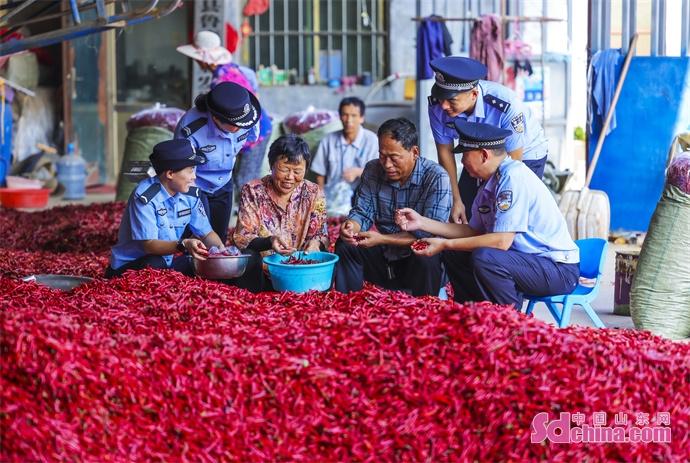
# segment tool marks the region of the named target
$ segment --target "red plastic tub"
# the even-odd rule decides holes
[[[0,188],[0,205],[7,208],[36,208],[45,207],[48,202],[50,191],[50,189],[29,189],[7,188]]]

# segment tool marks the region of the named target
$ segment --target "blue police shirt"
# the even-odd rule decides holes
[[[506,157],[497,170],[480,188],[472,206],[472,214],[469,226],[482,233],[501,232],[516,232],[515,237],[510,250],[551,258],[554,262],[569,263],[579,263],[579,250],[569,234],[565,220],[547,187],[524,163]]]
[[[143,248],[143,240],[161,240],[178,241],[188,224],[195,236],[203,237],[212,231],[201,201],[198,197],[180,193],[171,196],[156,177],[141,180],[130,197],[122,217],[118,235],[118,243],[112,248],[110,262],[111,267],[116,270],[126,263],[133,261],[147,254]],[[165,255],[164,258],[169,267],[172,263],[172,255]],[[157,183],[160,187],[157,193],[153,190],[148,190]],[[147,199],[141,198],[144,193]]]
[[[529,108],[524,105],[513,91],[506,87],[494,82],[481,80],[477,87],[479,92],[473,113],[469,115],[462,113],[456,117],[472,122],[482,122],[510,130],[514,133],[507,138],[505,147],[508,152],[523,148],[523,160],[536,160],[541,159],[547,155],[548,146],[543,129],[537,119],[531,115]],[[452,144],[458,135],[453,125],[454,118],[449,117],[441,108],[440,104],[430,105],[428,111],[431,128],[435,141],[440,144]]]
[[[200,111],[195,107],[186,112],[179,122],[175,130],[174,138],[186,138],[191,140],[196,149],[206,155],[207,159],[206,163],[197,167],[196,174],[196,185],[207,193],[213,193],[231,180],[232,172],[237,154],[246,142],[257,141],[259,130],[259,124],[247,129],[241,129],[234,133],[226,133],[219,129],[213,121],[209,113]],[[206,119],[205,124],[202,119]]]

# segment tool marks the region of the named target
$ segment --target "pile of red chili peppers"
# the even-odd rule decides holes
[[[690,444],[690,345],[663,340],[648,333],[626,330],[572,328],[558,329],[504,307],[487,303],[463,305],[368,287],[356,293],[252,293],[211,281],[189,278],[171,271],[144,270],[111,280],[98,280],[66,293],[0,275],[0,461],[372,461],[684,461]],[[636,413],[647,413],[653,426],[656,412],[670,412],[671,443],[531,444],[529,428],[536,413],[548,412],[553,420],[560,412],[583,413],[590,425],[593,412],[606,411],[609,424],[620,411],[632,417],[626,428],[634,426]]]

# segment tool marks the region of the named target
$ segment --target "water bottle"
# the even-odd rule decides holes
[[[67,147],[67,153],[57,161],[57,175],[58,181],[66,188],[62,199],[81,199],[85,197],[86,169],[86,161],[75,151],[73,143],[69,143]]]

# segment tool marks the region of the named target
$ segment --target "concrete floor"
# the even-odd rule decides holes
[[[621,316],[613,314],[614,300],[615,262],[616,252],[640,248],[632,245],[620,245],[609,243],[604,275],[599,294],[594,302],[593,307],[605,325],[610,328],[633,328],[631,316]],[[115,193],[89,193],[85,199],[65,201],[58,197],[51,197],[47,208],[71,204],[88,204],[96,202],[114,201]],[[591,321],[582,309],[576,306],[573,310],[570,324],[593,327]],[[555,322],[544,304],[537,304],[534,311],[535,316],[539,319],[555,325]]]

